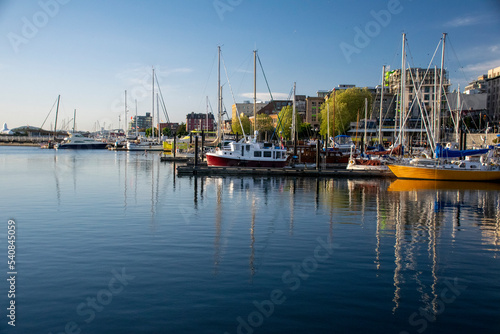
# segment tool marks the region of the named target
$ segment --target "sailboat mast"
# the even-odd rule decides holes
[[[206,96],[206,123],[205,130],[208,131],[209,127],[209,105],[208,96]]]
[[[137,139],[138,134],[137,117],[137,101],[135,98],[135,123],[134,121],[135,125],[135,135]]]
[[[256,107],[256,55],[257,51],[255,50],[253,51],[254,55],[254,101],[253,105],[254,121],[254,136],[255,140],[257,136],[257,131],[258,127],[257,126]]]
[[[127,90],[125,90],[125,111],[124,109],[125,117],[125,126],[124,124],[125,129],[125,133],[126,135],[128,131],[127,122]]]
[[[76,117],[76,109],[74,109],[73,125],[73,129],[72,132],[75,133],[75,129]]]
[[[364,146],[366,149],[367,145],[367,121],[368,105],[368,101],[366,97],[365,99],[365,112],[364,129]]]
[[[405,90],[406,78],[405,53],[406,35],[407,34],[403,33],[402,42],[402,56],[401,79],[401,87],[400,108],[400,112],[399,119],[400,117],[399,128],[399,140],[402,145],[403,143],[403,123],[405,111],[406,110],[405,105]]]
[[[222,47],[218,46],[218,79],[217,94],[217,98],[218,104],[217,102],[218,122],[217,133],[217,137],[220,141],[222,140],[221,135],[221,126],[222,128],[221,119],[221,94],[220,73],[220,60],[221,48]]]
[[[458,84],[457,95],[457,105],[456,112],[455,131],[455,139],[458,144],[460,140],[459,135],[459,125],[461,113],[461,109],[460,92],[460,84]]]
[[[446,33],[443,33],[442,55],[441,61],[440,78],[438,104],[437,112],[438,110],[437,121],[437,136],[435,139],[438,143],[440,140],[440,136],[441,136],[440,132],[441,122],[441,115],[442,99],[443,87],[444,79],[443,81],[444,65],[445,45]]]
[[[158,141],[160,144],[161,132],[160,124],[159,111],[159,96],[157,92],[156,96],[157,104],[156,102],[157,108],[157,123],[159,135],[158,133]]]
[[[54,129],[54,140],[56,139],[57,133],[57,126],[58,112],[60,100],[60,95],[58,95],[57,105],[56,110],[55,122]]]
[[[153,142],[155,137],[154,134],[154,113],[155,109],[154,92],[154,76],[155,78],[154,70],[154,66],[152,69],[152,111],[151,115],[152,119],[151,124],[152,136]]]
[[[382,129],[383,121],[383,102],[385,83],[385,66],[384,64],[382,71],[382,81],[380,99],[379,121],[379,129],[378,134],[379,140],[379,144],[383,145]]]
[[[294,81],[293,94],[293,103],[292,122],[292,138],[294,146],[295,149],[296,145],[296,103],[296,84]]]

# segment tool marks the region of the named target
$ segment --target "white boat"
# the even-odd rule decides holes
[[[145,141],[128,141],[126,145],[128,151],[162,151],[164,150],[163,145],[162,143]]]
[[[238,142],[231,142],[226,146],[217,149],[213,152],[206,153],[207,165],[210,166],[236,166],[259,167],[272,167],[281,168],[286,166],[288,156],[285,148],[277,147],[270,143],[252,142],[246,142],[242,140]]]
[[[104,142],[97,141],[93,139],[85,137],[79,133],[73,133],[68,137],[64,138],[63,142],[56,144],[55,147],[57,149],[105,149],[108,144]]]

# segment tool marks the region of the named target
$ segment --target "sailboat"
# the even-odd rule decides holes
[[[108,147],[106,142],[97,141],[93,139],[86,137],[79,133],[75,133],[76,113],[76,108],[74,112],[73,123],[73,129],[69,136],[65,138],[61,143],[57,143],[55,146],[56,149],[104,149]]]
[[[126,145],[128,151],[163,151],[163,145],[158,137],[158,142],[155,141],[154,136],[155,131],[154,130],[154,124],[153,120],[151,125],[152,135],[152,141],[136,139],[135,141],[128,141]],[[152,114],[154,119],[155,107],[155,94],[154,89],[155,73],[153,67],[152,72]]]
[[[439,144],[435,144],[435,151],[433,159],[412,159],[407,163],[390,164],[389,168],[397,178],[408,179],[430,180],[443,181],[500,181],[500,165],[495,157],[495,149],[471,150],[447,150],[442,148]],[[443,85],[444,52],[446,34],[443,34],[443,38],[440,81],[438,98],[438,126],[436,127],[434,136],[429,136],[430,141],[436,143],[439,139],[439,125],[441,101],[441,97]],[[466,158],[463,160],[447,160],[454,157]],[[480,156],[479,159],[470,158],[474,156]],[[404,104],[401,102],[402,109],[404,112]],[[487,155],[483,154],[487,152]]]
[[[276,146],[271,143],[263,143],[257,141],[258,131],[255,129],[253,139],[249,141],[242,127],[243,135],[243,139],[238,142],[229,142],[228,145],[219,147],[213,152],[206,153],[207,165],[223,167],[232,166],[265,167],[272,167],[279,168],[287,166],[287,150],[283,147]],[[257,125],[256,110],[256,51],[254,51],[254,124]],[[219,60],[220,58],[220,46],[219,48]]]

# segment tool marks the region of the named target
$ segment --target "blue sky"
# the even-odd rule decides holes
[[[217,91],[217,46],[222,45],[222,54],[229,78],[229,85],[224,68],[221,75],[224,86],[224,103],[229,111],[233,103],[251,99],[253,92],[253,69],[252,50],[257,49],[274,98],[286,98],[296,81],[297,94],[316,96],[317,90],[328,90],[340,84],[354,84],[361,87],[379,85],[383,64],[393,69],[401,67],[401,34],[406,32],[409,46],[408,62],[413,67],[427,67],[443,33],[448,33],[445,64],[454,88],[460,83],[462,90],[466,83],[500,64],[500,4],[497,0],[471,1],[385,0],[381,1],[273,0],[209,0],[145,1],[49,0],[29,1],[0,0],[0,123],[7,122],[9,128],[25,125],[41,126],[60,93],[61,97],[59,125],[69,122],[77,108],[77,129],[93,130],[98,121],[100,126],[118,128],[120,115],[123,128],[124,90],[128,91],[130,114],[135,115],[134,99],[138,100],[138,115],[151,111],[151,67],[155,67],[171,121],[185,121],[185,114],[192,112],[206,112],[206,95],[215,110]],[[257,86],[258,96],[262,101],[271,99],[259,68]],[[54,121],[53,112],[43,127],[48,129]],[[440,65],[440,51],[432,64]]]

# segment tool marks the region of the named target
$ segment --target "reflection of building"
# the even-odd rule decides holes
[[[212,113],[207,114],[203,113],[196,113],[192,112],[186,116],[186,131],[188,132],[196,130],[214,131],[215,126],[214,117]]]
[[[135,131],[136,127],[138,128],[136,129],[142,129],[151,128],[152,126],[152,119],[151,115],[148,111],[145,116],[134,116],[129,124],[129,131]]]

